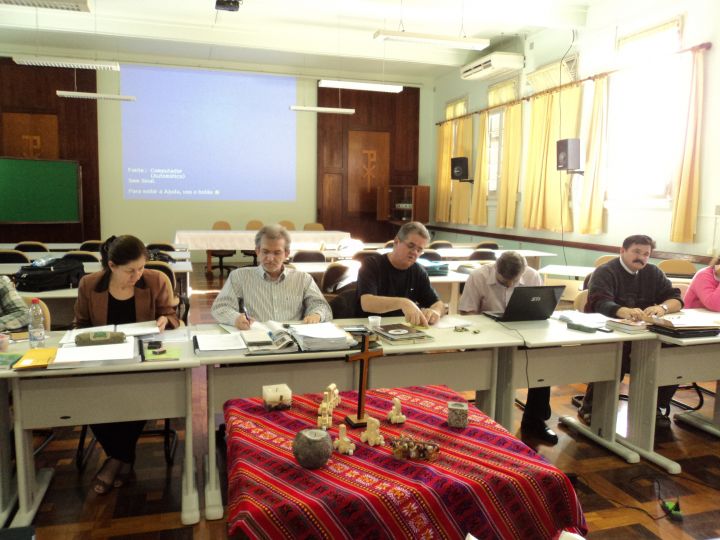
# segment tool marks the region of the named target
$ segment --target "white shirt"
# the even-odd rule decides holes
[[[211,310],[212,314],[217,321],[224,324],[233,325],[239,314],[239,298],[243,298],[244,305],[251,317],[261,322],[270,320],[281,321],[298,321],[311,314],[319,314],[322,321],[332,320],[332,314],[329,306],[312,277],[307,273],[285,268],[277,280],[271,280],[262,266],[240,268],[232,271],[213,304]]]
[[[517,284],[511,287],[506,287],[496,280],[496,264],[487,264],[472,272],[465,285],[459,304],[459,310],[465,312],[504,311],[511,296],[516,287],[542,285],[542,278],[535,269],[527,267]]]

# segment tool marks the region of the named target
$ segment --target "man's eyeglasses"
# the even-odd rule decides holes
[[[419,254],[421,254],[424,252],[425,248],[417,245],[411,242],[403,242],[405,241],[401,242],[405,245],[408,250],[416,252]]]

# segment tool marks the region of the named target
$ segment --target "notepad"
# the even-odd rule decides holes
[[[290,325],[289,331],[300,347],[304,351],[339,350],[347,349],[356,344],[356,341],[345,330],[338,328],[335,324],[328,322],[323,323]]]
[[[20,359],[24,355],[21,353],[0,353],[0,371],[8,370],[12,367],[14,363]]]
[[[241,352],[245,352],[247,346],[239,332],[230,334],[197,334],[193,339],[195,354],[199,356],[212,356],[216,355],[221,356],[233,351]]]

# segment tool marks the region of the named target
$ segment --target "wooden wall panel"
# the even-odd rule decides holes
[[[49,242],[80,242],[85,238],[100,238],[98,151],[97,104],[94,100],[76,100],[56,97],[55,91],[60,89],[96,92],[96,75],[94,71],[24,66],[18,66],[8,58],[0,58],[0,114],[12,120],[13,114],[50,115],[57,118],[58,146],[58,159],[78,161],[81,167],[82,181],[82,224],[55,224],[0,225],[0,242],[10,242],[31,239]],[[4,142],[6,134],[12,138],[14,128],[0,128],[0,148],[5,148]]]
[[[45,114],[15,113],[2,113],[2,156],[17,157],[32,159],[42,159],[55,160],[59,159],[58,120],[57,115]]]
[[[339,94],[337,89],[318,88],[318,106],[356,108],[356,114],[349,116],[318,114],[317,153],[318,220],[327,228],[346,230],[354,237],[369,241],[385,241],[394,237],[397,227],[386,222],[377,222],[375,200],[371,204],[357,190],[359,184],[351,170],[357,171],[365,161],[362,155],[363,145],[356,146],[353,133],[366,132],[365,138],[388,136],[388,184],[414,185],[418,183],[419,89],[407,88],[399,94],[342,90]],[[350,210],[337,213],[337,200],[342,202],[341,208]],[[336,194],[339,188],[341,195]]]
[[[389,148],[390,134],[386,132],[349,131],[348,150],[347,212],[353,215],[364,213],[371,213],[376,210],[377,200],[377,190],[387,186],[389,179]]]

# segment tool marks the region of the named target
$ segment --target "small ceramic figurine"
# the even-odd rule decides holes
[[[327,394],[328,393],[333,409],[339,405],[341,401],[340,397],[339,392],[335,383],[331,383],[326,389]]]
[[[384,445],[384,438],[380,431],[380,421],[370,416],[367,421],[367,429],[361,433],[360,437],[361,441],[371,446]]]
[[[340,424],[338,436],[333,443],[334,447],[338,452],[342,454],[346,454],[352,456],[354,451],[356,447],[354,443],[347,437],[347,429],[345,424]]]
[[[403,424],[406,420],[406,416],[402,414],[400,398],[394,397],[392,401],[393,405],[387,416],[388,421],[393,424]]]
[[[329,414],[332,414],[334,407],[332,400],[331,392],[325,391],[323,393],[323,399],[322,403],[326,405]]]
[[[332,427],[332,417],[325,402],[322,402],[318,410],[318,417],[317,424],[320,429],[326,430]]]

